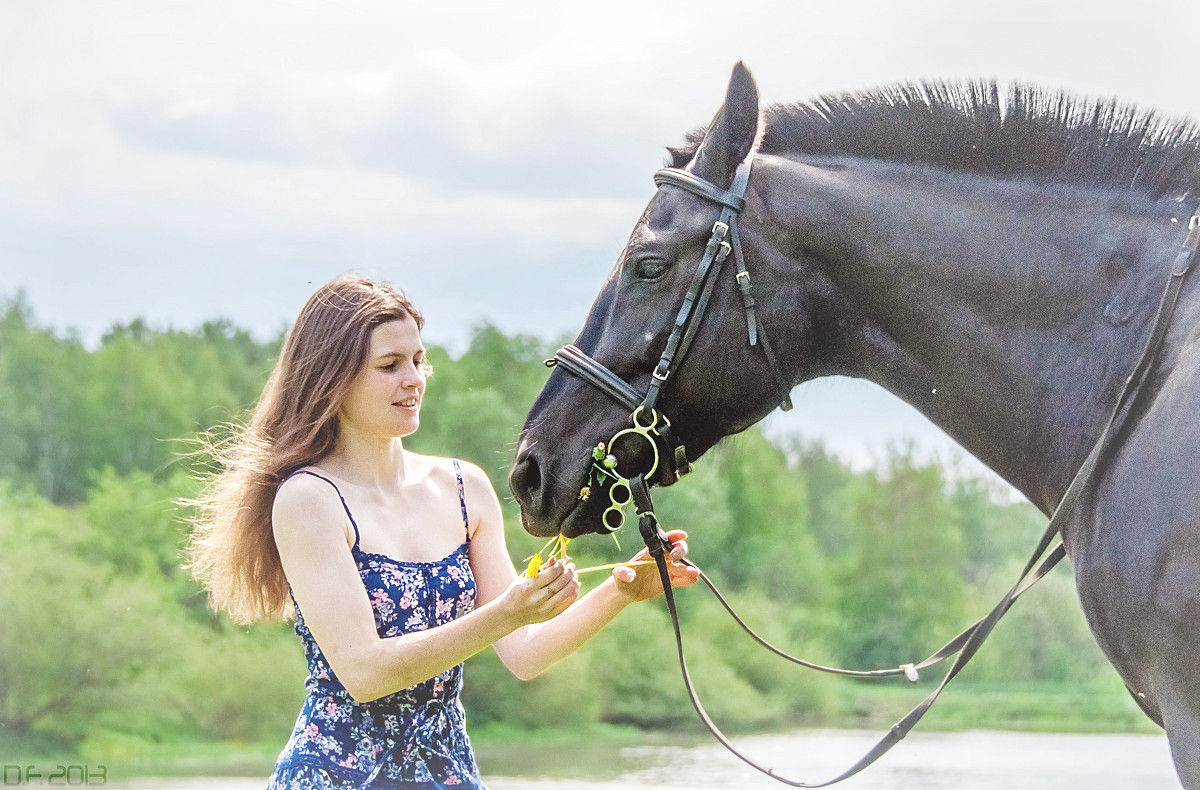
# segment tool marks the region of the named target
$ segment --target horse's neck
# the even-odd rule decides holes
[[[1044,509],[1054,506],[1098,433],[1134,358],[1166,273],[1165,265],[1176,237],[1168,217],[1118,208],[1115,201],[1074,188],[1013,184],[847,160],[834,169],[787,164],[799,187],[773,207],[790,215],[784,221],[796,246],[817,261],[835,288],[829,307],[835,319],[853,315],[858,323],[834,357],[845,373],[871,379],[908,401]]]

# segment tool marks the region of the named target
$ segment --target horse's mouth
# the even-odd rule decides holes
[[[572,488],[559,489],[548,492],[552,497],[562,497],[557,503],[570,496],[570,504],[557,506],[554,499],[533,500],[521,509],[522,527],[533,536],[551,537],[557,534],[572,538],[587,534],[608,534],[621,527],[627,519],[630,497],[629,478],[609,474],[606,478],[597,464],[590,463]],[[647,470],[657,477],[660,473],[656,465],[663,462],[656,458],[653,463],[645,453],[630,452],[626,469],[617,466],[617,471],[627,474],[645,474]],[[623,486],[625,496],[619,500],[610,489],[618,479],[617,486]],[[657,479],[647,481],[649,485],[670,485],[676,481],[672,476],[667,482]],[[623,510],[627,511],[624,517],[619,513]],[[645,449],[636,444],[635,449]]]
[[[532,535],[542,537],[551,537],[560,533],[565,537],[572,538],[591,533],[603,533],[601,515],[603,508],[596,502],[605,494],[601,491],[587,492],[584,486],[575,499],[561,516],[553,515],[538,517],[532,514],[525,508],[521,508],[521,519],[523,528]]]

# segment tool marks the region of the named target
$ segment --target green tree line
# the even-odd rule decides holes
[[[196,494],[206,460],[194,454],[197,435],[246,417],[268,374],[281,340],[262,341],[224,321],[189,330],[157,329],[138,321],[115,327],[89,349],[77,337],[40,326],[20,296],[0,301],[0,557],[6,569],[0,589],[0,736],[41,736],[110,759],[168,739],[284,743],[303,697],[304,660],[290,624],[241,628],[207,608],[203,593],[180,564],[188,530],[178,500]],[[655,497],[662,522],[691,532],[692,556],[761,634],[790,651],[822,663],[871,668],[918,660],[988,609],[1007,586],[1045,522],[1029,504],[1003,502],[985,481],[955,478],[901,447],[874,471],[854,471],[821,446],[795,439],[773,443],[753,428],[710,451],[690,477]],[[529,684],[512,679],[489,650],[468,662],[465,702],[472,725],[583,727],[595,724],[680,728],[696,726],[678,675],[671,628],[662,605],[635,606],[578,654]],[[457,357],[436,346],[428,350],[434,369],[413,450],[469,459],[488,472],[503,500],[511,553],[518,564],[542,545],[523,531],[504,480],[524,415],[544,381],[553,343],[484,325]],[[798,671],[743,637],[714,600],[698,586],[679,594],[692,674],[714,717],[734,730],[846,721],[845,696],[834,683]],[[1058,573],[1013,610],[994,638],[1003,648],[982,651],[968,675],[980,683],[1086,682],[1109,673],[1080,616],[1069,574]],[[617,537],[577,539],[570,547],[580,567],[621,560],[638,548],[635,527]]]

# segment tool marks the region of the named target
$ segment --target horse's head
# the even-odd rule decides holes
[[[575,345],[559,352],[558,366],[533,406],[525,425],[509,482],[529,531],[539,535],[603,532],[609,499],[599,493],[618,476],[602,472],[604,456],[615,453],[621,478],[645,474],[648,481],[666,485],[722,437],[746,429],[784,400],[799,371],[793,362],[804,337],[803,296],[781,276],[786,259],[771,247],[763,198],[753,178],[745,185],[759,130],[758,94],[751,74],[739,63],[734,69],[725,101],[698,145],[674,154],[676,167],[659,172],[657,192],[644,211],[592,307]],[[632,432],[612,441],[624,428],[658,422],[650,441]],[[756,306],[747,309],[739,282],[752,280],[759,298]],[[652,409],[632,414],[652,390]],[[780,305],[802,308],[783,321]],[[723,215],[736,234],[713,226]],[[606,370],[615,375],[607,385],[596,381]],[[777,355],[763,350],[773,340]],[[592,457],[601,442],[612,444]]]

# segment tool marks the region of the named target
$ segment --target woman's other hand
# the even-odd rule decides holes
[[[643,601],[652,599],[664,593],[656,563],[634,566],[622,566],[614,569],[612,575],[619,592],[633,601]],[[673,530],[667,533],[667,538],[671,545],[667,564],[670,580],[673,587],[687,586],[696,583],[699,577],[699,572],[695,567],[679,562],[687,556],[688,548],[686,541],[687,533],[682,530]],[[643,549],[629,561],[633,562],[651,559],[647,549]]]

